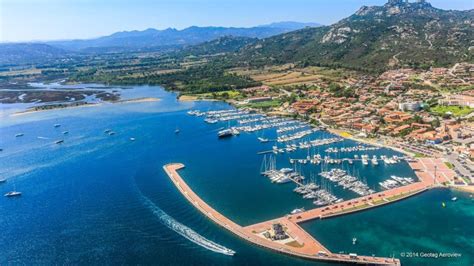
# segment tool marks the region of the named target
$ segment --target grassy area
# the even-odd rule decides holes
[[[356,206],[356,207],[347,208],[343,209],[338,209],[338,211],[334,213],[342,213],[354,211],[360,209],[364,209],[370,206],[366,203],[365,204]]]
[[[251,103],[244,106],[248,107],[262,109],[272,108],[275,107],[279,107],[281,104],[282,103],[278,100],[272,100],[270,101],[265,101],[263,102]]]
[[[392,201],[402,198],[406,197],[413,194],[417,192],[418,191],[414,191],[410,192],[404,192],[396,195],[389,198],[387,198],[387,200]]]
[[[474,111],[474,108],[465,107],[455,106],[443,106],[440,105],[430,108],[430,111],[436,113],[440,115],[446,115],[444,114],[450,113],[454,116],[458,117],[467,115]]]
[[[261,69],[252,69],[234,68],[231,72],[239,75],[248,76],[257,81],[267,85],[291,86],[305,84],[317,84],[325,81],[328,82],[335,82],[339,83],[343,79],[345,79],[351,76],[356,76],[357,74],[353,71],[342,69],[333,69],[321,67],[314,67],[296,68],[291,64],[268,67]]]
[[[199,94],[196,96],[198,96],[206,98],[217,97],[222,98],[233,99],[239,96],[240,96],[240,92],[239,92],[235,90],[228,90],[224,91],[220,91],[218,92],[208,93]]]
[[[450,169],[454,169],[454,165],[449,162],[444,162],[445,165]]]
[[[224,91],[221,91],[209,93],[193,94],[185,94],[188,98],[192,97],[198,99],[224,99],[222,100],[230,99],[234,99],[238,98],[241,94],[239,91],[233,90],[228,90]]]
[[[422,158],[426,157],[426,156],[420,153],[415,153],[414,156],[416,158]]]

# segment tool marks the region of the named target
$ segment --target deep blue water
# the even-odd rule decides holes
[[[170,162],[182,162],[187,166],[181,174],[195,191],[212,206],[238,223],[245,225],[284,215],[297,207],[311,208],[312,204],[291,191],[295,187],[290,184],[279,185],[273,184],[259,174],[262,157],[256,152],[271,149],[272,144],[259,144],[256,134],[245,134],[227,140],[217,140],[216,133],[223,124],[208,125],[200,118],[188,116],[186,112],[190,109],[210,110],[232,108],[226,104],[218,102],[178,102],[175,95],[164,91],[158,87],[139,87],[125,92],[129,98],[146,96],[162,98],[157,102],[120,104],[42,112],[15,117],[3,116],[0,126],[0,177],[9,179],[5,184],[0,184],[0,195],[15,187],[24,194],[18,199],[0,198],[0,263],[31,264],[69,263],[74,264],[149,264],[174,265],[273,264],[277,265],[320,264],[274,253],[247,243],[214,224],[193,208],[176,189],[162,170],[163,165]],[[473,201],[469,196],[447,190],[428,192],[400,203],[352,215],[326,220],[305,223],[304,227],[331,250],[371,255],[400,257],[400,252],[457,252],[463,254],[460,259],[429,260],[425,259],[402,259],[404,265],[434,264],[441,265],[469,265],[474,259]],[[204,237],[236,251],[236,255],[231,257],[210,251],[189,241],[166,226],[152,210],[157,207],[181,223],[189,227]],[[405,163],[396,165],[374,167],[357,165],[360,175],[365,177],[371,187],[378,189],[376,183],[392,175],[415,176]],[[308,165],[302,169],[307,176],[318,173],[321,167]],[[288,155],[278,156],[278,167],[289,166]],[[390,150],[382,149],[359,154],[398,154]],[[441,201],[449,201],[453,193],[459,197],[458,202],[449,202],[447,208],[441,208]],[[355,197],[353,193],[334,189],[334,193],[345,198]],[[347,140],[330,146],[353,146],[354,142]],[[327,133],[317,132],[311,138],[333,137]],[[104,129],[113,129],[117,134],[113,136],[104,135]],[[306,151],[301,151],[291,157],[306,157]],[[356,235],[359,240],[358,245],[352,245],[351,239]],[[53,143],[58,139],[66,140],[61,146]],[[274,131],[269,129],[264,136],[271,137]],[[15,133],[24,132],[24,137],[16,138]],[[61,123],[60,129],[52,126],[57,123]],[[179,134],[173,133],[177,127],[181,130]],[[70,135],[61,134],[67,129]]]

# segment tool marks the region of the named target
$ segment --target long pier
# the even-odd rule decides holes
[[[173,183],[189,202],[210,219],[219,225],[240,237],[256,245],[260,246],[282,253],[306,259],[329,262],[346,263],[368,265],[400,265],[400,260],[393,258],[388,258],[368,256],[362,256],[354,254],[336,254],[331,252],[298,225],[298,223],[321,217],[321,212],[325,211],[324,208],[320,208],[301,213],[293,216],[287,216],[245,227],[240,226],[214,209],[205,202],[196,194],[192,190],[176,171],[185,167],[181,163],[166,164],[163,168]],[[280,240],[271,240],[262,235],[271,228],[274,223],[280,223],[285,229],[286,234],[290,237],[290,242],[284,242]],[[398,199],[394,197],[393,201]],[[329,212],[324,213],[329,215]]]

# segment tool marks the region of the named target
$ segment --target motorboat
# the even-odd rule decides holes
[[[293,210],[292,209],[291,214],[296,214],[304,212],[306,210],[303,208],[298,208]]]
[[[7,192],[7,193],[3,195],[6,197],[17,197],[22,195],[22,193],[17,191],[9,191],[11,192]]]

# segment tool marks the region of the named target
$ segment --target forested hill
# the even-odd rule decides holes
[[[353,15],[330,26],[315,28],[308,28],[279,35],[261,40],[244,48],[240,53],[238,61],[254,64],[278,64],[291,62],[306,65],[331,65],[376,71],[389,68],[412,67],[446,66],[462,61],[473,61],[474,45],[474,10],[463,11],[443,10],[435,8],[428,3],[421,1],[410,3],[400,0],[392,0],[383,6],[362,7]]]

